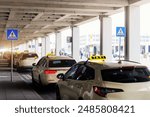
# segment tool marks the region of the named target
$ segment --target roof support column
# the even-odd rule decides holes
[[[140,62],[140,7],[138,6],[129,6],[125,7],[125,24],[127,32],[127,33],[125,41],[125,60],[129,60],[133,61]]]
[[[31,41],[28,41],[27,44],[27,49],[30,53],[31,51]]]
[[[35,40],[32,40],[31,43],[32,52],[33,52],[37,51],[35,49]]]
[[[19,47],[18,51],[21,52],[25,50],[26,50],[26,43],[22,43],[24,44],[20,44]]]
[[[50,41],[50,36],[46,36],[45,39],[46,37],[46,55],[51,52]]]
[[[25,44],[25,50],[28,50],[28,41],[26,41]]]
[[[56,37],[55,35],[56,41],[56,56],[59,56],[60,54],[60,52],[62,48],[62,43],[61,36],[61,32],[57,32],[55,33]]]
[[[79,54],[80,50],[79,43],[80,45],[79,41],[80,37],[79,39],[79,27],[76,27],[75,26],[71,27],[72,29],[72,57],[77,61],[81,60],[80,59],[80,55]]]
[[[109,17],[100,16],[99,18],[100,20],[100,53],[101,55],[105,55],[107,58],[107,60],[111,60],[112,58],[112,19]]]
[[[35,42],[36,44],[36,52],[38,55],[40,59],[42,56],[42,51],[41,47],[42,49],[41,38],[37,38]]]
[[[43,37],[42,40],[42,56],[46,56],[46,37]]]

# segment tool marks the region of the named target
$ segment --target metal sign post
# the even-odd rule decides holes
[[[119,40],[119,62],[121,58],[120,59],[121,51],[121,37],[125,37],[126,35],[126,28],[124,27],[116,27],[116,36],[119,37],[120,37]]]
[[[7,37],[7,40],[11,40],[11,82],[13,82],[13,40],[18,40],[18,29],[7,29],[6,33]]]
[[[119,61],[120,61],[121,49],[121,36],[119,39]]]
[[[11,82],[13,82],[13,41],[11,39]]]

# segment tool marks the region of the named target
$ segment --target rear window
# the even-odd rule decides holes
[[[49,61],[49,67],[70,67],[76,63],[75,60],[52,60],[54,61]]]
[[[129,68],[111,69],[103,70],[101,71],[102,77],[103,80],[106,81],[116,82],[123,83],[128,83],[143,82],[150,81],[150,73],[148,69],[146,68],[131,68],[133,67]]]
[[[28,54],[23,54],[23,58],[22,56],[23,59],[28,58],[32,58],[37,57],[39,56],[35,53],[26,53]]]

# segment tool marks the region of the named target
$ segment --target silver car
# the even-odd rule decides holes
[[[42,57],[37,64],[33,64],[34,68],[33,66],[32,73],[32,81],[33,83],[37,83],[41,85],[41,86],[45,86],[51,83],[57,83],[59,79],[56,78],[57,74],[62,73],[66,73],[66,72],[70,67],[76,63],[76,61],[72,58],[68,57],[56,56],[44,56],[46,57]]]
[[[93,61],[80,62],[71,67],[66,73],[67,74],[58,74],[58,79],[62,79],[57,82],[56,93],[57,100],[58,99],[78,99],[93,100],[100,99],[98,100],[105,99],[112,99],[110,100],[121,99],[150,99],[150,73],[146,66],[133,62],[124,61],[108,62],[98,61],[99,60],[92,62]]]
[[[15,58],[14,64],[17,64],[13,66],[16,66],[18,72],[19,71],[23,69],[32,69],[33,66],[32,65],[33,63],[37,63],[38,59],[38,55],[36,53],[32,52],[24,52],[20,54],[19,55],[17,58],[16,60]]]

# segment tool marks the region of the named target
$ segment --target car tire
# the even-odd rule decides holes
[[[19,68],[19,63],[17,63],[16,68],[17,72],[20,72],[21,70],[20,66]]]
[[[43,89],[44,85],[42,83],[40,75],[39,76],[39,83],[40,87],[42,87]]]
[[[78,100],[83,100],[83,98],[81,97],[79,97]]]
[[[35,78],[34,80],[33,72],[31,72],[32,80],[32,84],[35,85],[36,83]]]
[[[59,89],[58,84],[56,87],[56,100],[61,100],[60,90]]]

